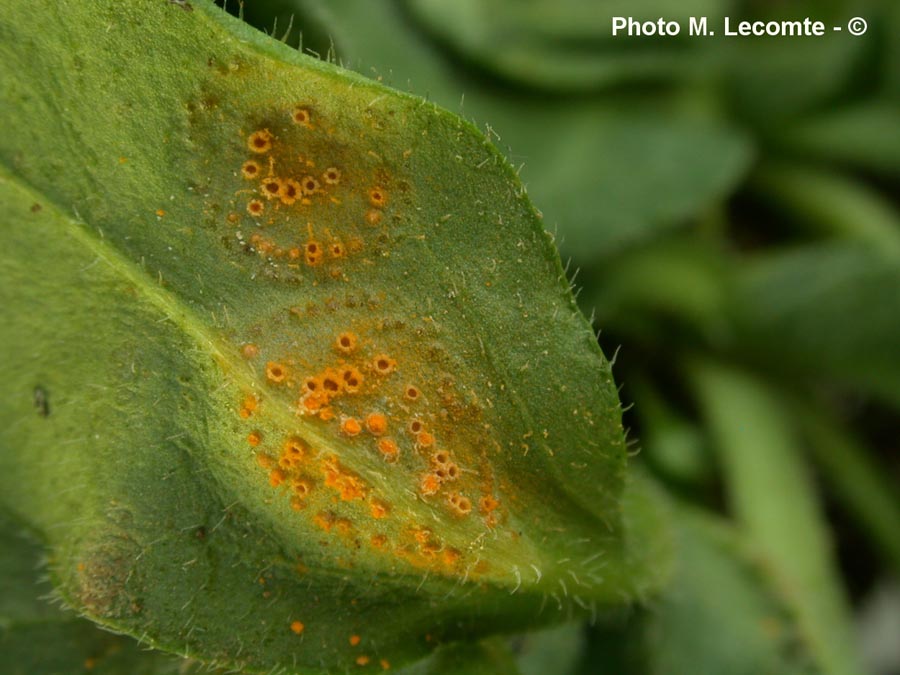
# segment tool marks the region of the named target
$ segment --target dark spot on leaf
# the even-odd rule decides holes
[[[42,386],[36,386],[33,391],[33,403],[38,412],[41,417],[48,417],[50,413],[48,392]]]
[[[137,545],[129,538],[122,536],[109,536],[86,546],[76,570],[76,584],[74,596],[77,602],[88,614],[96,617],[115,618],[136,615],[142,610],[137,600],[128,590],[129,583],[134,582],[134,562],[139,551]]]

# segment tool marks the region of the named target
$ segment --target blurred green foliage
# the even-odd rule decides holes
[[[246,0],[226,8],[290,43],[455,111],[483,126],[516,166],[559,245],[585,312],[593,314],[603,350],[617,353],[616,369],[639,462],[673,496],[679,560],[671,589],[623,614],[498,641],[441,649],[409,673],[728,673],[863,673],[852,633],[853,616],[871,592],[900,574],[900,127],[900,4],[889,0],[815,2],[625,0],[458,0]],[[616,13],[646,18],[699,16],[762,19],[810,16],[836,25],[861,15],[870,25],[864,37],[834,32],[821,39],[611,39],[608,21]]]

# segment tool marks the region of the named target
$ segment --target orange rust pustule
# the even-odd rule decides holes
[[[341,172],[337,168],[333,167],[328,167],[323,174],[323,180],[326,184],[331,185],[335,185],[339,183],[341,176]]]
[[[263,179],[260,184],[260,192],[269,199],[273,199],[278,198],[282,190],[283,181],[275,176],[270,176]]]
[[[340,380],[344,391],[350,394],[353,394],[358,392],[364,380],[362,373],[356,368],[351,366],[348,366],[340,370]]]
[[[427,496],[436,494],[440,488],[440,481],[438,477],[431,473],[430,473],[423,476],[420,484],[420,491],[422,494]]]
[[[261,171],[261,165],[255,160],[246,160],[242,166],[241,171],[243,177],[249,180],[257,178]]]
[[[453,511],[460,515],[466,515],[470,513],[472,509],[471,500],[464,496],[457,493],[454,493],[448,496],[448,501]]]
[[[384,354],[379,354],[373,359],[372,364],[374,370],[378,375],[385,376],[393,372],[396,366],[396,360]]]
[[[304,196],[310,196],[319,192],[321,188],[319,181],[315,178],[311,176],[304,176],[300,181],[301,190]]]
[[[287,179],[282,182],[279,197],[281,202],[286,205],[291,205],[301,196],[301,185],[295,180],[291,179]]]
[[[380,187],[372,187],[368,193],[369,203],[374,207],[380,209],[384,208],[386,206],[388,199],[386,191]]]
[[[390,508],[387,502],[373,498],[369,503],[371,516],[376,519],[383,519],[389,514]]]
[[[479,501],[479,509],[482,514],[489,515],[499,507],[499,501],[491,495],[484,495]]]
[[[321,243],[311,240],[304,245],[304,254],[306,263],[311,266],[316,266],[321,262],[323,255],[323,249]]]
[[[307,447],[301,440],[294,438],[289,438],[284,443],[282,449],[282,453],[279,459],[279,467],[289,469],[300,465],[306,457],[307,453]]]
[[[286,377],[286,369],[280,362],[269,361],[266,366],[266,377],[268,381],[277,384],[283,382]]]
[[[367,493],[367,486],[361,477],[341,465],[337,458],[332,456],[322,461],[322,468],[325,475],[325,485],[337,491],[341,499],[345,501],[361,500],[365,498]]]
[[[257,199],[251,199],[248,203],[246,207],[249,214],[253,216],[259,216],[263,214],[265,210],[265,207],[263,202]]]
[[[298,635],[302,634],[305,628],[304,624],[299,621],[293,621],[290,625],[290,630],[294,633]]]
[[[350,417],[345,419],[341,423],[341,431],[346,435],[352,437],[357,436],[362,431],[362,427],[357,419]]]
[[[375,209],[371,209],[366,212],[365,219],[366,223],[372,226],[376,225],[380,223],[383,217],[381,211]]]
[[[253,394],[248,394],[243,400],[239,409],[239,416],[243,419],[249,419],[258,408],[258,400]]]
[[[357,336],[353,333],[348,331],[340,333],[338,336],[335,343],[337,350],[345,354],[349,354],[353,352],[357,346],[358,340]]]
[[[296,106],[291,113],[291,120],[296,124],[307,127],[311,126],[311,113],[309,109],[303,106]]]
[[[382,455],[385,461],[391,463],[396,462],[399,456],[399,448],[397,444],[393,439],[387,438],[380,438],[377,443],[377,448]]]
[[[370,413],[366,418],[366,429],[372,434],[378,436],[382,435],[387,432],[388,424],[387,418],[384,414],[378,413]]]
[[[247,145],[252,152],[263,154],[271,150],[273,143],[273,136],[267,128],[253,132],[248,138]]]

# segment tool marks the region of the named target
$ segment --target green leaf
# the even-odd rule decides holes
[[[607,618],[595,628],[590,642],[591,648],[580,672],[586,675],[597,672],[597,664],[602,663],[607,671],[623,675],[678,675],[689,672],[698,675],[796,675],[815,672],[794,620],[753,548],[735,528],[710,515],[680,507],[678,511],[677,545],[678,551],[675,576],[666,591],[642,610],[625,621]]]
[[[586,648],[586,626],[581,622],[571,622],[557,627],[529,632],[511,639],[511,646],[521,675],[570,675],[575,669]]]
[[[790,126],[783,131],[780,141],[793,151],[809,158],[842,163],[850,166],[884,174],[895,178],[900,177],[900,103],[886,100],[860,104],[819,113]]]
[[[4,656],[3,672],[9,675],[83,675],[87,672],[97,675],[184,675],[201,671],[198,665],[149,650],[130,638],[111,634],[59,607],[58,598],[54,606],[46,596],[50,593],[49,583],[38,583],[43,553],[41,546],[23,532],[24,531],[0,508],[0,640],[0,652]]]
[[[472,643],[455,643],[443,646],[427,658],[412,666],[402,669],[398,675],[521,675],[509,649],[499,638]]]
[[[63,8],[48,0],[31,5],[29,22],[0,19],[0,82],[11,103],[2,110],[0,200],[6,241],[0,259],[0,375],[5,383],[0,410],[0,471],[3,501],[48,540],[51,574],[69,604],[103,625],[138,636],[149,645],[248,670],[291,668],[314,672],[404,665],[440,644],[567,619],[651,591],[665,576],[662,523],[652,499],[626,490],[625,451],[615,386],[591,328],[577,310],[555,251],[512,169],[474,128],[433,106],[299,54],[232,19],[206,2],[95,2]]]
[[[828,530],[789,415],[783,402],[755,377],[724,365],[708,362],[696,362],[690,373],[699,403],[710,430],[724,472],[731,509],[770,566],[780,592],[796,618],[802,637],[821,670],[830,675],[854,675],[863,671],[854,644],[847,605],[831,553]]]
[[[736,295],[732,306],[740,348],[775,366],[783,373],[835,378],[874,393],[895,405],[900,405],[900,362],[896,359],[897,346],[900,342],[900,267],[894,257],[868,247],[833,243],[813,245],[761,256],[739,271]]]
[[[836,172],[809,167],[786,164],[763,164],[752,176],[752,186],[763,200],[771,202],[795,216],[797,221],[810,230],[842,238],[847,241],[865,242],[887,253],[900,257],[900,217],[892,203],[868,185]]]
[[[661,330],[672,333],[671,326],[676,326],[695,338],[699,336],[713,342],[730,331],[724,320],[732,286],[731,274],[720,251],[694,236],[678,236],[658,240],[620,255],[598,270],[592,270],[589,286],[593,289],[585,294],[583,304],[594,312],[598,326],[614,326],[618,330],[651,342],[656,340]]]
[[[900,575],[900,540],[897,536],[897,524],[900,520],[900,500],[889,472],[884,471],[870,449],[835,419],[832,411],[818,410],[813,407],[795,402],[792,409],[801,425],[810,452],[821,469],[824,477],[832,487],[835,495],[855,518],[880,551],[886,563],[893,566],[895,575]]]
[[[495,74],[523,84],[557,91],[590,89],[640,80],[684,77],[695,71],[700,63],[711,65],[703,56],[703,42],[685,38],[690,17],[707,17],[714,26],[727,11],[730,3],[719,0],[693,0],[687,3],[668,0],[645,0],[641,2],[562,0],[538,0],[525,4],[511,0],[464,0],[450,4],[439,0],[406,0],[404,4],[410,13],[427,31],[464,61],[477,64]],[[613,16],[628,16],[639,22],[656,22],[660,16],[685,26],[685,32],[677,39],[630,39],[612,34]]]
[[[729,59],[724,89],[729,94],[734,112],[765,133],[778,135],[783,124],[792,118],[803,117],[837,99],[853,84],[854,70],[873,42],[874,31],[861,40],[844,30],[840,32],[830,31],[818,38],[776,39],[769,37],[732,39],[722,57]],[[822,21],[828,26],[842,25],[862,11],[856,2],[845,0],[825,4],[808,0],[802,0],[789,5],[756,3],[744,18],[751,21],[793,21],[806,16]],[[874,16],[866,14],[873,26],[878,22]]]
[[[424,96],[488,125],[516,164],[521,164],[521,175],[551,229],[555,230],[563,254],[583,263],[611,255],[680,225],[730,194],[746,173],[752,157],[752,144],[740,130],[724,122],[701,100],[683,101],[664,96],[649,100],[638,96],[616,95],[554,98],[539,90],[507,90],[473,76],[412,27],[394,2],[297,0],[298,8],[332,30],[340,59],[365,75],[373,75]]]

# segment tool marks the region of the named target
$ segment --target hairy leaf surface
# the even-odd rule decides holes
[[[5,246],[0,257],[0,374],[5,384],[0,411],[0,492],[6,505],[45,536],[52,574],[66,600],[90,618],[163,648],[248,669],[381,670],[423,655],[445,640],[553,621],[645,593],[664,568],[639,530],[658,527],[651,502],[636,492],[624,515],[625,455],[615,386],[590,328],[575,306],[555,250],[510,167],[480,133],[444,111],[288,49],[224,15],[209,3],[136,2],[34,3],[29,22],[0,21],[0,81],[4,94],[0,189]]]

